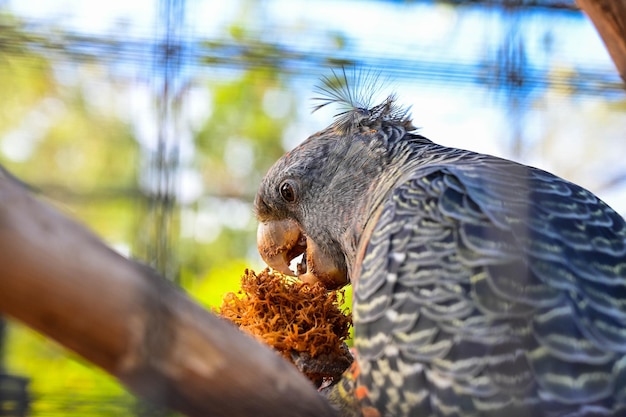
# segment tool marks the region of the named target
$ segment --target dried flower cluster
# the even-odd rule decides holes
[[[344,342],[348,337],[351,324],[351,315],[339,309],[344,295],[342,290],[329,292],[320,284],[308,285],[296,279],[268,269],[257,275],[251,270],[246,270],[241,281],[241,290],[237,293],[227,293],[224,297],[220,311],[221,316],[231,321],[245,331],[272,347],[297,366],[310,377],[312,373],[320,375],[320,367],[326,367],[328,362],[346,362],[347,349]],[[316,372],[311,370],[311,361],[315,362],[315,358],[325,363],[315,365]],[[309,363],[302,369],[303,357]]]

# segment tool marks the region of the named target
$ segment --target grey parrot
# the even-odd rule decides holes
[[[397,104],[394,94],[375,106],[360,97],[344,76],[323,78],[321,107],[335,102],[345,107],[328,128],[314,134],[277,161],[263,179],[255,199],[259,251],[268,266],[310,282],[320,282],[330,289],[352,284],[355,364],[340,381],[325,391],[344,416],[513,416],[626,416],[626,224],[623,218],[590,191],[545,171],[489,155],[439,145],[416,132],[407,109]],[[300,254],[303,260],[293,272],[289,263]]]

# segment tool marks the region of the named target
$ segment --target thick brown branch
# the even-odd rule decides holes
[[[134,392],[191,416],[331,416],[333,411],[305,377],[271,350],[195,304],[181,292],[168,284],[149,268],[128,260],[112,251],[87,230],[35,198],[4,170],[0,170],[0,263],[3,267],[0,282],[0,312],[16,318],[74,351],[118,378]]]
[[[578,4],[589,17],[595,26],[606,46],[608,51],[618,70],[622,78],[626,83],[626,0],[577,0]]]

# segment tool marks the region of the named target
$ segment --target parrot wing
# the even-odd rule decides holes
[[[546,172],[498,158],[467,152],[463,157],[419,167],[409,173],[391,190],[375,215],[375,224],[362,249],[354,284],[354,306],[355,344],[360,368],[357,384],[366,391],[368,404],[388,415],[489,415],[490,409],[498,415],[555,415],[599,413],[626,406],[626,225],[623,219],[589,191]]]

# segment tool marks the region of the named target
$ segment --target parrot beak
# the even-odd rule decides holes
[[[291,260],[303,253],[307,249],[299,227],[293,220],[287,219],[283,220],[260,223],[257,232],[257,244],[259,252],[263,260],[273,269],[287,275],[296,275],[290,268],[290,264]]]
[[[259,253],[268,266],[287,275],[296,275],[290,268],[290,262],[299,255],[305,253],[302,263],[298,265],[297,275],[301,280],[310,284],[320,282],[329,290],[338,288],[348,283],[345,267],[341,268],[310,238],[306,237],[296,222],[288,219],[260,223],[257,232],[257,242]]]

